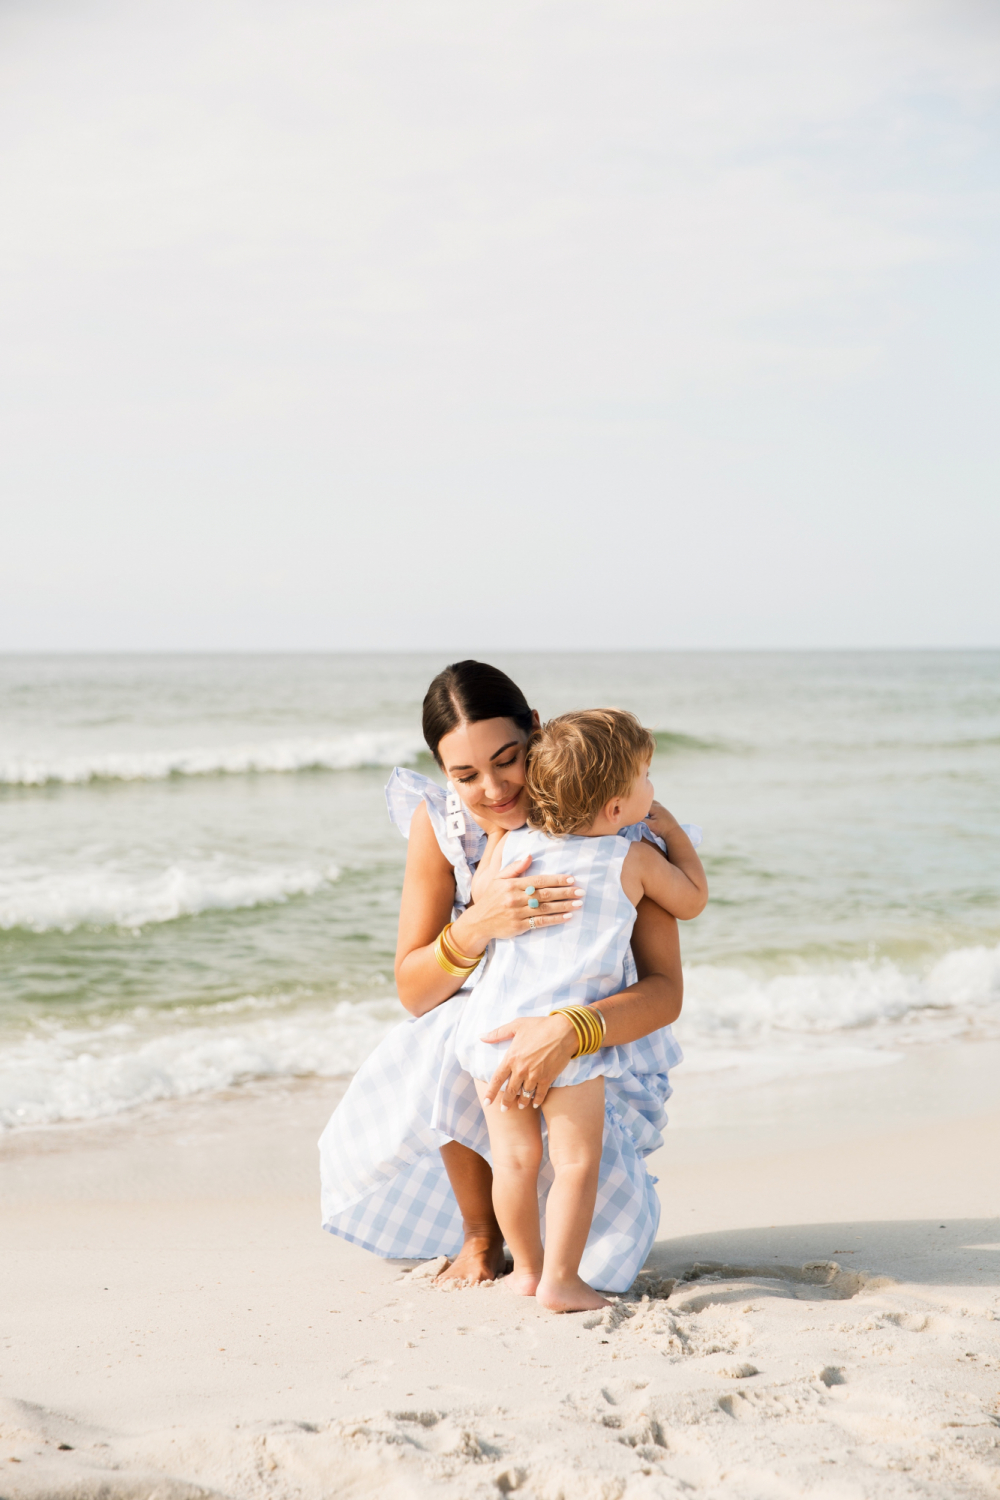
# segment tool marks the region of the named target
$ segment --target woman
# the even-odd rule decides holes
[[[401,1001],[415,1020],[389,1034],[358,1072],[320,1141],[324,1228],[388,1257],[456,1256],[444,1275],[481,1282],[503,1270],[502,1239],[492,1207],[488,1138],[472,1080],[458,1067],[451,1045],[471,975],[490,940],[571,918],[576,898],[563,876],[540,877],[534,887],[525,863],[488,878],[474,874],[490,843],[525,822],[524,758],[528,739],[539,718],[508,676],[484,664],[463,661],[438,674],[424,699],[425,740],[458,796],[451,809],[441,788],[415,772],[396,769],[387,787],[390,815],[409,839],[395,975]],[[639,977],[602,1005],[609,1045],[633,1047],[635,1068],[609,1087],[598,1202],[580,1274],[591,1284],[612,1291],[627,1289],[645,1258],[658,1226],[659,1203],[641,1159],[661,1144],[669,1069],[681,1059],[668,1027],[681,1011],[682,983],[676,920],[645,900],[638,910],[632,945]],[[489,1088],[513,1103],[524,1092],[539,1100],[573,1054],[578,1041],[565,1017],[524,1018],[489,1034],[498,1045],[498,1068]],[[685,833],[664,808],[649,819],[673,862],[690,872],[700,894],[682,917],[696,916],[707,896],[699,862]],[[550,1181],[544,1167],[538,1184],[543,1201]],[[451,917],[445,950],[437,940]]]

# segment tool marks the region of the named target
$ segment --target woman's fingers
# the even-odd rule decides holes
[[[480,1040],[490,1043],[494,1043],[513,1038],[516,1034],[516,1023],[507,1023],[481,1036]]]
[[[563,899],[573,894],[567,887],[574,887],[574,877],[561,875],[547,876],[539,875],[535,877],[519,877],[519,883],[523,889],[530,885],[534,887],[536,894],[543,899]]]
[[[533,1107],[537,1109],[541,1106],[546,1096],[550,1086],[548,1082],[537,1084],[534,1089],[531,1101]]]
[[[520,873],[509,879],[513,871],[504,871],[503,876],[509,882],[501,898],[502,906],[506,908],[508,920],[518,924],[511,929],[499,926],[495,935],[505,937],[528,931],[532,927],[568,920],[582,906],[584,891],[576,885],[572,877],[560,875],[538,876],[537,881]]]
[[[574,877],[555,877],[549,884],[542,884],[542,877],[538,877],[536,884],[536,890],[542,899],[551,900],[569,899],[575,896],[582,896],[584,891],[575,889]]]
[[[560,1073],[573,1054],[577,1041],[572,1026],[564,1016],[521,1018],[498,1028],[484,1036],[483,1041],[513,1041],[485,1089],[484,1102],[509,1108],[513,1097],[513,1086],[522,1087],[527,1078],[529,1091],[533,1091],[532,1104],[538,1106],[544,1101],[550,1084]]]
[[[530,1080],[525,1070],[514,1066],[501,1094],[501,1110],[512,1108],[515,1101],[519,1110],[527,1108],[533,1103],[535,1095],[538,1091],[537,1085]]]
[[[563,874],[541,874],[534,876],[525,874],[531,862],[530,856],[505,867],[499,874],[499,879],[516,881],[522,891],[526,885],[533,885],[540,895],[545,890],[563,888],[574,883],[573,877]]]
[[[539,1088],[537,1082],[526,1076],[522,1081],[519,1093],[518,1104],[518,1109],[525,1109],[532,1105]]]
[[[504,1059],[495,1071],[487,1086],[484,1096],[484,1103],[491,1106],[504,1087],[510,1071]]]
[[[571,886],[547,891],[540,889],[536,890],[537,897],[542,905],[548,910],[564,910],[580,908],[585,891],[580,888]]]
[[[501,1112],[505,1112],[513,1107],[520,1093],[521,1079],[516,1069],[509,1071],[508,1076],[504,1082],[498,1095]]]
[[[531,1086],[526,1084],[522,1073],[516,1069],[512,1071],[505,1062],[495,1073],[489,1083],[484,1098],[484,1104],[491,1105],[496,1099],[502,1112],[506,1112],[516,1101],[519,1107],[526,1107],[527,1101],[522,1098],[524,1088]]]

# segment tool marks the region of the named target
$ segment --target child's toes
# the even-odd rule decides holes
[[[535,1296],[540,1277],[534,1273],[514,1271],[503,1278],[502,1284],[505,1290],[524,1296]]]
[[[548,1310],[555,1313],[564,1313],[588,1310],[598,1310],[612,1305],[605,1298],[581,1280],[571,1283],[547,1283],[543,1280],[539,1285],[536,1295],[539,1302]]]

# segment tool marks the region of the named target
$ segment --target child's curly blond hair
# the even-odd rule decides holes
[[[628,794],[653,755],[656,741],[632,713],[617,709],[602,709],[566,713],[547,722],[529,742],[525,778],[530,801],[528,823],[554,837],[578,833],[590,826],[607,803]]]

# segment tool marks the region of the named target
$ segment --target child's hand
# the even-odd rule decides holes
[[[670,833],[680,826],[677,821],[669,811],[658,802],[654,801],[648,814],[644,821],[651,830],[665,841]]]

